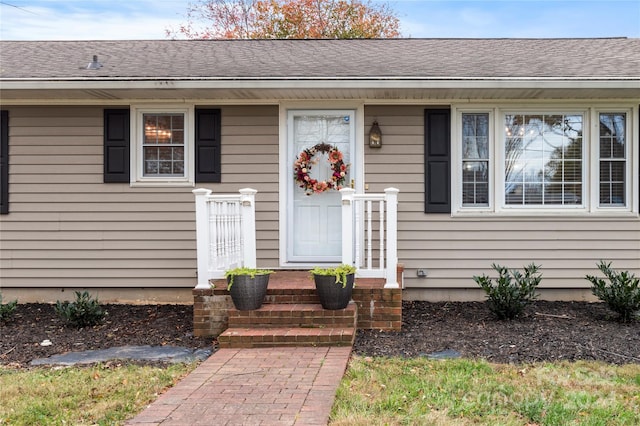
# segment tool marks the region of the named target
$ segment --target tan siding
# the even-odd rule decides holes
[[[102,184],[102,109],[98,107],[11,107],[10,112],[10,184],[11,214],[0,216],[0,278],[2,287],[191,287],[195,285],[195,231],[192,188],[132,188],[127,184]],[[446,214],[424,214],[423,106],[371,106],[365,108],[365,134],[375,118],[380,123],[384,146],[378,150],[365,147],[366,179],[370,192],[381,192],[390,185],[399,188],[399,261],[405,264],[406,285],[410,288],[474,288],[473,275],[491,273],[490,264],[494,262],[519,268],[532,261],[542,265],[545,288],[588,287],[584,273],[596,273],[595,265],[600,258],[614,261],[615,268],[628,269],[640,274],[640,222],[638,218],[548,217],[452,217]],[[279,257],[278,204],[278,106],[224,106],[222,110],[222,183],[201,185],[218,193],[230,193],[246,186],[257,189],[258,262],[260,266],[277,266]],[[427,279],[416,279],[416,268],[428,269]]]
[[[628,269],[640,275],[640,222],[638,218],[550,217],[453,217],[447,214],[424,214],[424,136],[423,132],[424,106],[371,106],[365,108],[365,130],[375,119],[379,122],[383,135],[383,146],[380,150],[365,148],[366,178],[370,192],[380,192],[389,185],[399,188],[399,261],[405,265],[405,283],[408,288],[477,288],[471,277],[484,273],[491,274],[490,265],[495,262],[509,267],[520,268],[532,261],[542,265],[544,288],[586,288],[590,284],[583,278],[586,273],[597,274],[596,263],[601,259],[611,260],[617,269]],[[415,272],[417,268],[425,268],[429,272],[426,279],[418,279]]]
[[[196,281],[195,222],[193,188],[133,188],[126,184],[102,184],[102,107],[15,107],[10,109],[10,214],[0,217],[0,275],[3,287],[193,287]],[[277,242],[278,108],[274,106],[222,107],[222,183],[201,185],[219,193],[235,192],[244,186],[259,189],[257,208],[259,238],[266,238],[260,245],[268,255],[259,262],[273,265],[272,258],[278,259]]]

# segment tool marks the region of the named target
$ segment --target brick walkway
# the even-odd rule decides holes
[[[336,390],[347,366],[352,347],[294,347],[289,348],[234,349],[220,349],[183,380],[160,397],[135,418],[129,421],[128,425],[308,425],[327,425]]]

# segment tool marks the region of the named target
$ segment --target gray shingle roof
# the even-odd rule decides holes
[[[272,79],[327,78],[349,79],[394,78],[420,79],[529,78],[614,79],[640,79],[640,39],[616,38],[595,39],[380,39],[358,40],[179,40],[115,41],[0,41],[0,79],[85,79],[96,80],[125,79],[204,78]],[[96,54],[103,67],[98,70],[83,69]]]

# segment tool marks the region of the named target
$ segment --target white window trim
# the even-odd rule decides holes
[[[476,108],[465,108],[458,109],[454,108],[452,112],[452,117],[456,117],[452,126],[455,131],[451,133],[456,136],[452,142],[451,159],[452,163],[455,161],[451,168],[454,173],[452,177],[452,189],[455,188],[452,200],[457,209],[457,213],[491,213],[495,211],[495,142],[495,129],[496,127],[494,109],[484,107]],[[488,165],[489,169],[488,206],[463,206],[463,201],[462,196],[463,188],[461,168],[462,162],[462,114],[480,114],[485,113],[489,115],[489,158]]]
[[[195,122],[194,105],[187,106],[183,105],[173,105],[153,106],[139,105],[131,107],[131,113],[130,176],[130,185],[133,187],[144,187],[171,186],[182,187],[186,186],[195,187]],[[184,163],[185,175],[182,177],[145,177],[143,174],[143,127],[144,125],[143,114],[174,114],[176,113],[184,114],[185,120],[184,138],[185,146],[185,154]]]
[[[590,169],[592,173],[591,200],[591,210],[595,212],[607,212],[632,211],[632,207],[634,199],[633,194],[638,194],[637,187],[638,183],[633,181],[634,176],[638,173],[632,173],[634,160],[638,161],[636,152],[638,148],[633,146],[637,141],[637,136],[634,137],[632,131],[632,118],[637,115],[637,111],[635,111],[631,108],[624,108],[616,107],[610,108],[597,106],[591,110],[591,132],[593,135],[593,154],[591,158]],[[625,159],[626,163],[625,174],[625,194],[626,206],[600,206],[599,181],[600,162],[599,151],[599,113],[625,113],[626,117],[625,134],[626,138],[625,151]],[[640,165],[636,165],[637,170]],[[637,188],[633,191],[632,192],[632,188]]]
[[[452,105],[451,123],[453,140],[451,148],[452,216],[553,216],[602,217],[606,216],[625,217],[637,217],[639,208],[638,194],[639,180],[637,175],[639,146],[638,135],[640,128],[638,117],[638,107],[629,103],[611,104],[556,104],[551,102],[547,104],[528,105],[514,104],[492,106],[482,105]],[[578,206],[513,206],[505,204],[503,171],[505,135],[499,130],[503,127],[505,114],[516,114],[557,113],[575,113],[583,115],[583,140],[585,144],[583,151],[583,203]],[[462,206],[462,131],[462,113],[488,113],[490,117],[489,176],[489,206]],[[627,114],[626,133],[627,144],[626,149],[626,206],[599,206],[599,113],[607,113],[623,112]]]

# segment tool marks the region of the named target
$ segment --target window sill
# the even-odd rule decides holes
[[[147,181],[143,182],[131,182],[129,187],[195,187],[194,182],[184,181]]]
[[[551,211],[547,210],[535,211],[527,211],[463,211],[465,212],[458,211],[451,214],[451,218],[484,218],[488,219],[495,218],[516,218],[545,219],[549,218],[562,219],[570,218],[577,219],[605,219],[610,218],[632,220],[638,219],[640,217],[637,212],[625,211],[598,211],[594,212],[582,211]]]

